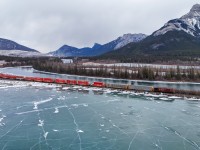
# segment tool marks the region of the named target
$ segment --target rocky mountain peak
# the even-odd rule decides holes
[[[146,38],[147,36],[147,35],[139,33],[140,34],[133,34],[127,33],[129,34],[125,34],[117,39],[116,42],[117,40],[117,44],[114,49],[115,49],[115,50],[120,48],[130,43],[134,43],[139,42]]]
[[[193,6],[191,10],[193,13],[193,11],[197,11],[200,12],[200,4],[197,4],[193,5]]]
[[[197,4],[193,5],[193,6],[190,10],[190,12],[182,17],[181,18],[181,19],[185,19],[190,18],[200,17],[200,4]]]
[[[182,31],[187,33],[195,37],[200,37],[200,4],[196,4],[190,9],[189,13],[188,13],[180,18],[171,20],[166,23],[163,27],[153,33],[154,36],[163,35],[168,32],[171,31]]]
[[[101,47],[103,45],[96,43],[95,42],[92,48],[95,49],[97,49]]]
[[[13,41],[6,39],[0,38],[0,50],[16,50],[29,51],[38,52],[36,50],[29,48],[25,46],[19,44]]]
[[[127,33],[129,34],[124,34],[121,38],[125,39],[129,38],[133,36],[133,34]]]
[[[134,34],[129,33],[125,34],[117,39],[121,39],[124,40],[129,39],[138,39],[136,38],[142,39],[146,37],[146,35],[141,33],[135,34]]]

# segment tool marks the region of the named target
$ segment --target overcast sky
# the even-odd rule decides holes
[[[1,22],[0,31],[0,37],[10,39],[27,46],[38,50],[42,52],[47,52],[55,50],[65,44],[77,47],[91,47],[95,43],[103,44],[116,38],[126,33],[141,33],[150,34],[165,24],[168,20],[180,17],[188,12],[192,6],[200,1],[198,0],[166,0],[168,1],[160,0],[51,0],[0,0],[0,18]]]

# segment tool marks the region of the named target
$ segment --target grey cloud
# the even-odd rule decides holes
[[[58,0],[54,1],[44,0],[0,0],[0,21],[1,19],[0,37],[7,38],[28,46],[39,50],[42,52],[47,52],[57,49],[64,44],[80,47],[87,46],[92,46],[94,42],[102,43],[102,44],[114,39],[123,34],[128,33],[141,33],[150,34],[154,31],[162,26],[166,22],[171,19],[180,17],[181,16],[189,11],[193,4],[198,3],[199,0],[170,0],[166,1],[158,0],[87,0]]]

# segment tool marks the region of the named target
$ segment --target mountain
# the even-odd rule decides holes
[[[130,43],[136,43],[141,41],[147,37],[145,34],[124,34],[123,36],[118,38],[116,41],[117,44],[114,48],[115,50],[121,48]]]
[[[3,50],[16,50],[27,51],[38,52],[36,50],[29,48],[25,46],[19,44],[13,41],[6,39],[0,38],[0,51]]]
[[[14,56],[27,57],[38,56],[42,55],[42,54],[38,52],[38,51],[27,47],[19,44],[13,41],[6,39],[0,38],[0,55],[9,56]]]
[[[102,58],[109,58],[118,59],[122,58],[137,61],[144,59],[158,59],[162,60],[165,58],[171,59],[172,58],[176,59],[177,58],[196,57],[200,57],[200,5],[196,3],[191,9],[189,13],[185,15],[180,18],[168,21],[165,25],[158,30],[154,32],[143,40],[137,43],[131,43],[113,52],[110,52],[103,55]]]
[[[78,48],[66,45],[62,46],[62,47],[55,51],[50,53],[51,55],[56,56],[62,56],[66,57],[75,56],[86,56],[84,57],[91,56],[96,56],[112,51],[119,49],[130,43],[136,43],[141,41],[148,36],[145,35],[143,34],[126,34],[108,43],[103,45],[97,43],[96,42],[92,48],[88,47],[78,49],[80,48]]]
[[[183,31],[193,36],[198,37],[200,36],[200,4],[197,4],[193,6],[189,13],[185,15],[178,19],[171,20],[165,24],[162,28],[157,31],[153,33],[154,36],[163,35],[168,32],[171,31]]]

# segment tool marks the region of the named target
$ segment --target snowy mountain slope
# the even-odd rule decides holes
[[[35,57],[42,56],[44,55],[39,52],[35,50],[19,44],[13,41],[6,39],[0,38],[0,55],[7,56],[25,57],[33,57],[31,56]]]
[[[6,39],[0,38],[0,50],[18,50],[27,51],[38,52],[36,50],[29,48],[25,46],[19,44],[13,41]]]
[[[47,55],[39,53],[40,52],[35,51],[31,51],[17,50],[0,50],[0,55],[3,56],[7,56],[22,57],[38,57],[47,56]]]
[[[116,50],[117,49],[121,48],[130,43],[131,43],[135,42],[133,43],[139,42],[146,38],[147,36],[144,34],[124,34],[123,36],[118,38],[117,40],[117,44],[114,49]]]
[[[200,36],[200,4],[197,4],[193,6],[188,14],[185,15],[178,19],[171,20],[165,24],[162,28],[158,30],[153,33],[154,36],[164,35],[166,33],[170,31],[183,31],[193,36],[198,37]]]
[[[140,42],[136,43],[131,43],[115,51],[112,51],[101,56],[101,58],[106,59],[118,59],[116,60],[122,59],[126,61],[127,59],[130,60],[139,61],[144,59],[149,60],[154,60],[160,59],[161,61],[166,58],[167,59],[175,59],[179,58],[184,60],[190,58],[200,58],[200,4],[195,4],[187,14],[178,19],[171,20],[167,22],[164,26]]]
[[[71,56],[72,53],[77,53],[78,49],[78,48],[73,47],[66,45],[64,45],[56,51],[48,53],[54,56],[58,56],[61,57],[67,55],[67,56]]]
[[[130,43],[137,42],[141,41],[142,40],[147,37],[146,35],[142,34],[126,34],[118,38],[117,39],[103,45],[97,43],[96,42],[92,48],[87,47],[83,48],[78,48],[66,45],[62,46],[62,47],[55,51],[50,53],[51,55],[56,56],[70,57],[71,56],[95,56],[103,54],[111,51],[116,50],[123,47],[124,46]]]

